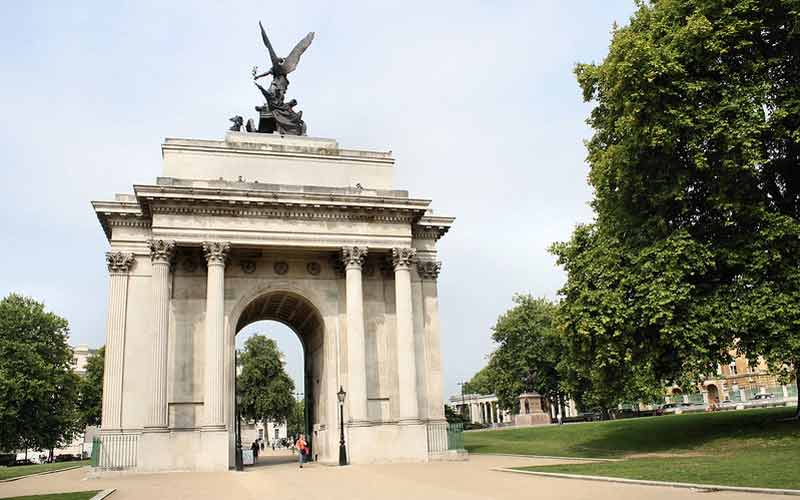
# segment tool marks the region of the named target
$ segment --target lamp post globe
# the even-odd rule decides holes
[[[340,389],[337,393],[337,397],[339,402],[340,416],[340,436],[339,459],[339,465],[342,466],[347,465],[347,455],[344,435],[343,424],[343,405],[346,397],[346,393],[340,385]]]

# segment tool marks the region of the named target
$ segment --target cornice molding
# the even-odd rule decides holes
[[[349,212],[342,210],[326,211],[320,208],[292,210],[288,209],[231,208],[214,204],[191,205],[171,205],[151,206],[150,211],[154,214],[199,215],[214,216],[245,217],[285,219],[335,221],[349,221],[409,224],[413,222],[415,218],[413,214],[389,209],[372,212],[368,211]]]

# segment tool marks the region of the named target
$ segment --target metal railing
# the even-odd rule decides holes
[[[448,422],[435,422],[433,423],[428,423],[427,428],[427,433],[428,453],[442,453],[448,450]]]
[[[447,430],[447,450],[464,450],[464,441],[463,424],[459,423],[449,423]]]
[[[112,470],[122,470],[135,468],[137,464],[139,434],[108,434],[97,436],[93,439],[91,459],[91,466],[101,469]]]

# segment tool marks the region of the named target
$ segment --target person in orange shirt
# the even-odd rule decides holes
[[[309,452],[308,448],[307,443],[304,438],[304,434],[300,434],[294,446],[298,449],[299,457],[299,467],[303,469],[303,464],[305,459],[305,455]]]

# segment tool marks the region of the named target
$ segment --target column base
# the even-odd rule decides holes
[[[347,435],[346,441],[349,463],[354,464],[405,462],[428,462],[427,432],[426,425],[421,423],[404,425],[397,423],[372,423],[371,425],[361,426],[353,426],[348,424],[346,431]]]
[[[398,420],[397,424],[402,426],[411,425],[423,425],[423,421],[418,418],[402,418]]]
[[[201,432],[214,432],[223,431],[227,432],[227,427],[223,424],[215,424],[213,425],[205,425],[200,428]]]
[[[143,429],[143,434],[146,433],[167,433],[169,432],[169,428],[165,425],[158,425],[156,426],[145,426]]]
[[[143,432],[139,441],[137,472],[172,471],[225,471],[229,469],[228,446],[228,434],[226,430],[216,430],[195,429],[189,430],[158,432]]]

